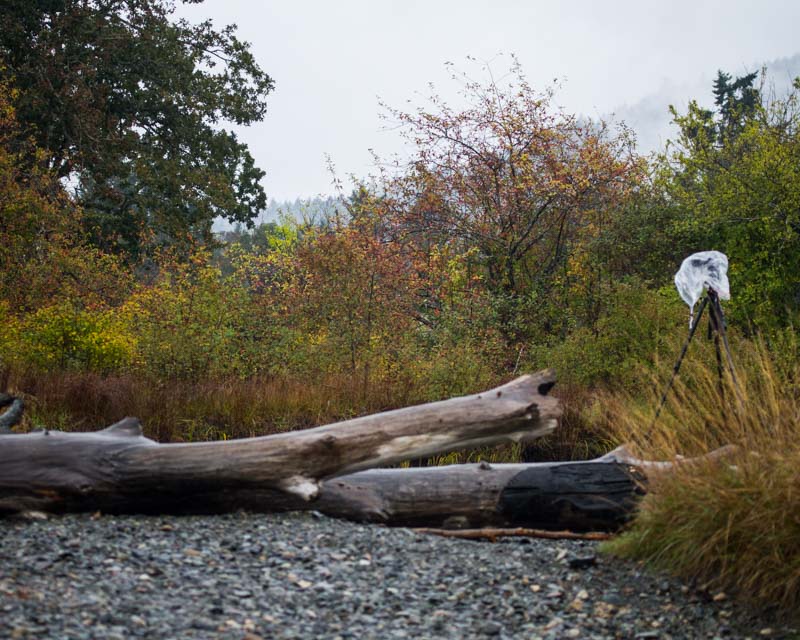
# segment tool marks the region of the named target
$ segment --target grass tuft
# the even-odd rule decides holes
[[[611,397],[607,399],[609,429],[614,440],[634,442],[642,458],[667,460],[677,455],[700,455],[727,443],[739,447],[731,459],[679,467],[676,472],[655,478],[631,528],[604,546],[611,553],[646,561],[649,565],[733,594],[748,604],[797,620],[800,610],[800,365],[796,361],[789,367],[784,353],[771,352],[764,344],[743,342],[737,345],[739,392],[727,375],[721,395],[716,367],[705,358],[687,368],[657,423],[650,429],[655,400],[647,408]]]

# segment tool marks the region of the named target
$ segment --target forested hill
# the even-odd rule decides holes
[[[714,80],[716,69],[707,69],[695,76],[685,78],[683,82],[665,81],[659,90],[646,96],[635,102],[620,104],[609,116],[625,123],[635,131],[637,138],[637,146],[640,153],[661,152],[669,139],[674,139],[680,131],[669,114],[669,106],[674,105],[681,111],[685,110],[692,99],[697,100],[703,107],[710,108],[714,105],[714,96],[708,89]],[[793,80],[800,75],[800,53],[795,55],[767,61],[754,61],[747,65],[747,71],[759,71],[764,69],[768,72],[759,78],[759,85],[766,94],[781,98],[791,92]],[[745,73],[744,68],[729,71]]]

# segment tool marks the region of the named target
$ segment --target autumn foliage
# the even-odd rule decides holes
[[[48,167],[48,154],[37,147],[31,138],[26,136],[16,119],[15,100],[18,93],[7,83],[0,83],[0,299],[13,311],[34,311],[44,304],[58,300],[79,299],[86,305],[119,299],[124,294],[126,275],[116,260],[82,244],[80,238],[80,210],[76,208],[53,172]]]
[[[607,124],[581,120],[554,106],[554,88],[538,93],[528,83],[518,64],[514,64],[506,85],[490,82],[487,86],[460,76],[465,107],[455,110],[433,95],[428,106],[409,113],[388,109],[386,116],[401,123],[403,134],[416,150],[401,176],[389,182],[396,213],[408,232],[443,244],[452,243],[475,250],[485,273],[486,286],[494,293],[517,296],[537,287],[551,288],[553,279],[585,235],[600,227],[641,179],[643,166],[633,150],[633,140],[626,130],[613,131]]]
[[[686,132],[680,155],[652,163],[635,154],[633,134],[622,125],[591,121],[564,112],[555,102],[555,87],[535,91],[516,63],[502,81],[475,82],[455,73],[463,93],[456,108],[434,95],[418,109],[384,111],[406,137],[410,151],[406,160],[380,163],[381,173],[356,184],[325,213],[308,220],[286,218],[246,231],[228,232],[225,243],[206,243],[189,233],[170,242],[153,229],[143,229],[136,254],[112,255],[85,240],[83,211],[50,168],[47,155],[16,120],[17,91],[9,82],[0,86],[0,216],[0,307],[4,315],[0,336],[0,361],[8,386],[27,384],[46,371],[117,379],[120,388],[148,389],[211,384],[255,390],[255,381],[272,388],[306,388],[334,411],[313,414],[340,416],[468,392],[532,368],[557,365],[569,407],[562,442],[550,443],[561,455],[582,455],[603,445],[592,418],[591,391],[599,387],[645,393],[651,385],[642,370],[657,370],[674,355],[686,323],[680,303],[669,291],[670,261],[687,234],[697,243],[708,239],[683,212],[695,194],[701,194],[708,217],[716,214],[741,175],[763,173],[756,154],[779,145],[786,165],[796,156],[795,124],[774,132],[775,117],[752,110],[735,134],[709,142],[689,137],[701,115],[692,112],[679,122]],[[232,435],[313,423],[299,401],[276,422],[268,417],[243,429],[231,415],[190,431]],[[181,438],[182,415],[198,415],[190,406],[175,407],[173,427],[157,429],[162,437]],[[714,169],[733,161],[726,145],[747,146],[736,173]],[[784,305],[794,285],[764,273]],[[58,419],[77,426],[89,419],[72,405]],[[731,251],[740,251],[742,235],[727,231]],[[795,231],[791,217],[784,236],[791,244]],[[698,177],[702,172],[714,178],[717,191]],[[758,256],[740,262],[757,270]],[[782,202],[789,203],[793,187],[786,187]],[[735,313],[745,318],[749,307],[739,305]],[[767,197],[775,187],[762,179]]]
[[[27,35],[13,28],[0,39],[0,386],[25,396],[29,407],[25,425],[87,430],[131,414],[141,417],[147,433],[163,441],[216,439],[278,432],[474,391],[528,370],[555,366],[565,411],[559,431],[530,449],[460,452],[435,462],[589,457],[637,434],[644,454],[659,457],[690,445],[701,454],[717,434],[758,452],[741,460],[742,473],[703,470],[670,481],[661,496],[651,496],[637,527],[616,547],[622,552],[712,579],[721,562],[713,549],[749,532],[730,522],[778,523],[796,490],[797,446],[771,451],[772,425],[780,424],[779,444],[797,442],[797,325],[800,311],[800,80],[787,98],[768,101],[754,85],[755,73],[736,80],[719,73],[713,111],[691,103],[687,114],[672,113],[680,133],[662,155],[644,159],[635,152],[635,136],[622,124],[583,119],[556,106],[556,86],[537,91],[516,63],[500,81],[484,66],[485,83],[454,72],[462,93],[455,107],[434,93],[424,105],[405,111],[385,106],[384,115],[406,138],[408,156],[389,162],[376,158],[380,170],[302,220],[289,217],[212,239],[208,233],[214,215],[246,222],[264,202],[257,169],[243,144],[211,127],[219,116],[245,123],[263,114],[263,97],[273,85],[230,30],[216,34],[206,22],[193,30],[183,23],[162,33],[170,51],[190,56],[180,75],[184,95],[210,98],[193,138],[190,109],[164,103],[169,123],[140,138],[134,118],[108,149],[93,138],[80,147],[47,149],[36,83],[48,58],[16,51],[23,81],[2,65],[4,41]],[[731,265],[730,338],[735,352],[759,351],[749,366],[756,392],[736,415],[714,411],[734,395],[720,396],[712,350],[697,348],[698,370],[688,369],[653,441],[641,433],[686,332],[686,311],[672,288],[671,276],[686,254],[705,248],[727,252]],[[725,564],[720,584],[751,583],[761,602],[777,597],[787,607],[797,605],[798,563],[764,562],[760,549],[736,542],[751,555]],[[105,86],[77,68],[62,70],[85,93],[72,96],[91,109],[91,120],[64,113],[67,137],[89,123],[108,126]],[[192,64],[208,60],[208,51],[186,48],[185,36],[231,50],[234,75],[194,75]],[[110,58],[94,59],[90,49],[81,51],[149,106],[150,87],[131,80]],[[775,555],[796,553],[796,521],[782,526],[771,548]],[[163,63],[163,50],[110,20],[101,26],[120,32]],[[156,7],[155,25],[168,18],[172,1],[138,0],[108,6]],[[90,23],[92,2],[82,4],[75,24],[67,20],[58,28],[80,30]],[[759,508],[749,520],[738,511],[744,491]],[[773,575],[783,575],[792,589],[772,589]],[[173,139],[171,127],[191,137],[189,147]],[[81,168],[78,194],[68,178]],[[730,501],[709,512],[714,495]],[[43,29],[36,6],[28,16]]]

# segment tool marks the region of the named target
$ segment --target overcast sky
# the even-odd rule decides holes
[[[710,83],[719,68],[740,75],[770,61],[791,58],[786,66],[800,70],[799,42],[800,1],[794,0],[601,0],[497,0],[480,2],[472,0],[206,0],[201,5],[182,7],[179,14],[194,20],[212,18],[217,26],[236,23],[240,37],[250,42],[257,61],[276,80],[265,122],[239,131],[267,176],[263,181],[269,197],[281,200],[332,193],[324,157],[328,153],[340,174],[368,175],[372,167],[368,148],[386,156],[401,149],[397,133],[386,130],[379,118],[378,98],[401,108],[410,99],[419,105],[431,81],[443,97],[455,96],[458,86],[449,81],[445,61],[472,72],[467,56],[490,61],[498,73],[507,70],[508,54],[515,53],[534,87],[545,87],[556,77],[564,83],[556,101],[573,113],[597,117],[613,111],[639,129],[643,146],[651,147],[662,139],[668,118],[665,107],[671,102],[681,105],[701,91],[710,92]]]

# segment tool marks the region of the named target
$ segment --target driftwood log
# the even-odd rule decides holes
[[[490,464],[484,463],[408,469],[374,469],[326,481],[314,507],[326,515],[402,526],[451,528],[518,527],[580,531],[607,531],[617,529],[630,519],[638,500],[645,493],[646,475],[640,468],[610,454],[596,460],[568,462],[514,464]]]
[[[22,415],[22,403],[0,395],[0,403],[12,406],[0,417],[0,514],[27,511],[79,511],[181,513],[215,513],[243,509],[265,512],[314,510],[333,517],[396,526],[426,527],[441,530],[545,530],[561,532],[613,531],[630,519],[650,477],[693,461],[654,462],[635,459],[624,447],[591,461],[514,464],[473,464],[436,467],[377,469],[373,467],[456,449],[543,436],[553,430],[560,412],[558,402],[547,394],[553,383],[553,373],[544,371],[481,394],[378,414],[309,430],[252,439],[190,444],[160,444],[143,437],[138,421],[130,418],[95,433],[64,433],[53,431],[13,434],[8,430]],[[724,448],[709,455],[713,458],[725,456],[732,448]]]
[[[522,377],[484,393],[377,414],[307,430],[256,438],[202,443],[159,444],[143,436],[139,421],[132,417],[94,433],[68,433],[44,430],[26,434],[11,433],[9,429],[21,416],[21,405],[14,403],[0,418],[0,512],[39,511],[75,511],[202,512],[229,511],[244,507],[270,511],[318,498],[320,480],[454,450],[541,437],[554,429],[561,411],[557,400],[547,395],[556,380],[550,370]]]
[[[241,497],[251,509],[259,510],[259,505],[269,504],[272,511],[317,511],[329,516],[357,521],[397,526],[461,529],[519,527],[582,532],[616,530],[631,518],[638,501],[645,493],[649,463],[632,459],[622,447],[602,457],[588,461],[511,464],[494,464],[482,463],[419,468],[373,469],[323,481],[316,500],[304,502],[290,495],[273,492],[255,491]]]
[[[616,530],[633,516],[637,503],[646,492],[649,480],[660,474],[671,473],[678,467],[727,458],[737,450],[730,444],[699,458],[679,458],[674,461],[649,461],[635,458],[624,445],[594,460],[585,461],[512,464],[492,464],[484,463],[408,469],[373,469],[323,482],[317,501],[304,505],[290,499],[283,508],[294,510],[313,509],[334,517],[391,525],[448,529],[521,528],[579,532]]]
[[[419,468],[371,469],[323,481],[315,500],[306,501],[285,492],[268,489],[247,489],[237,493],[238,506],[255,511],[316,511],[328,516],[361,522],[440,530],[480,530],[490,535],[466,534],[462,537],[487,538],[511,535],[504,533],[538,530],[557,532],[556,537],[565,537],[564,532],[613,532],[631,519],[652,478],[675,471],[678,467],[727,458],[736,450],[732,445],[718,449],[700,458],[679,458],[673,461],[646,461],[632,456],[624,445],[605,455],[590,461],[554,462],[518,464],[492,464],[484,463]],[[204,502],[207,509],[225,512],[226,504],[214,502],[215,495]]]

